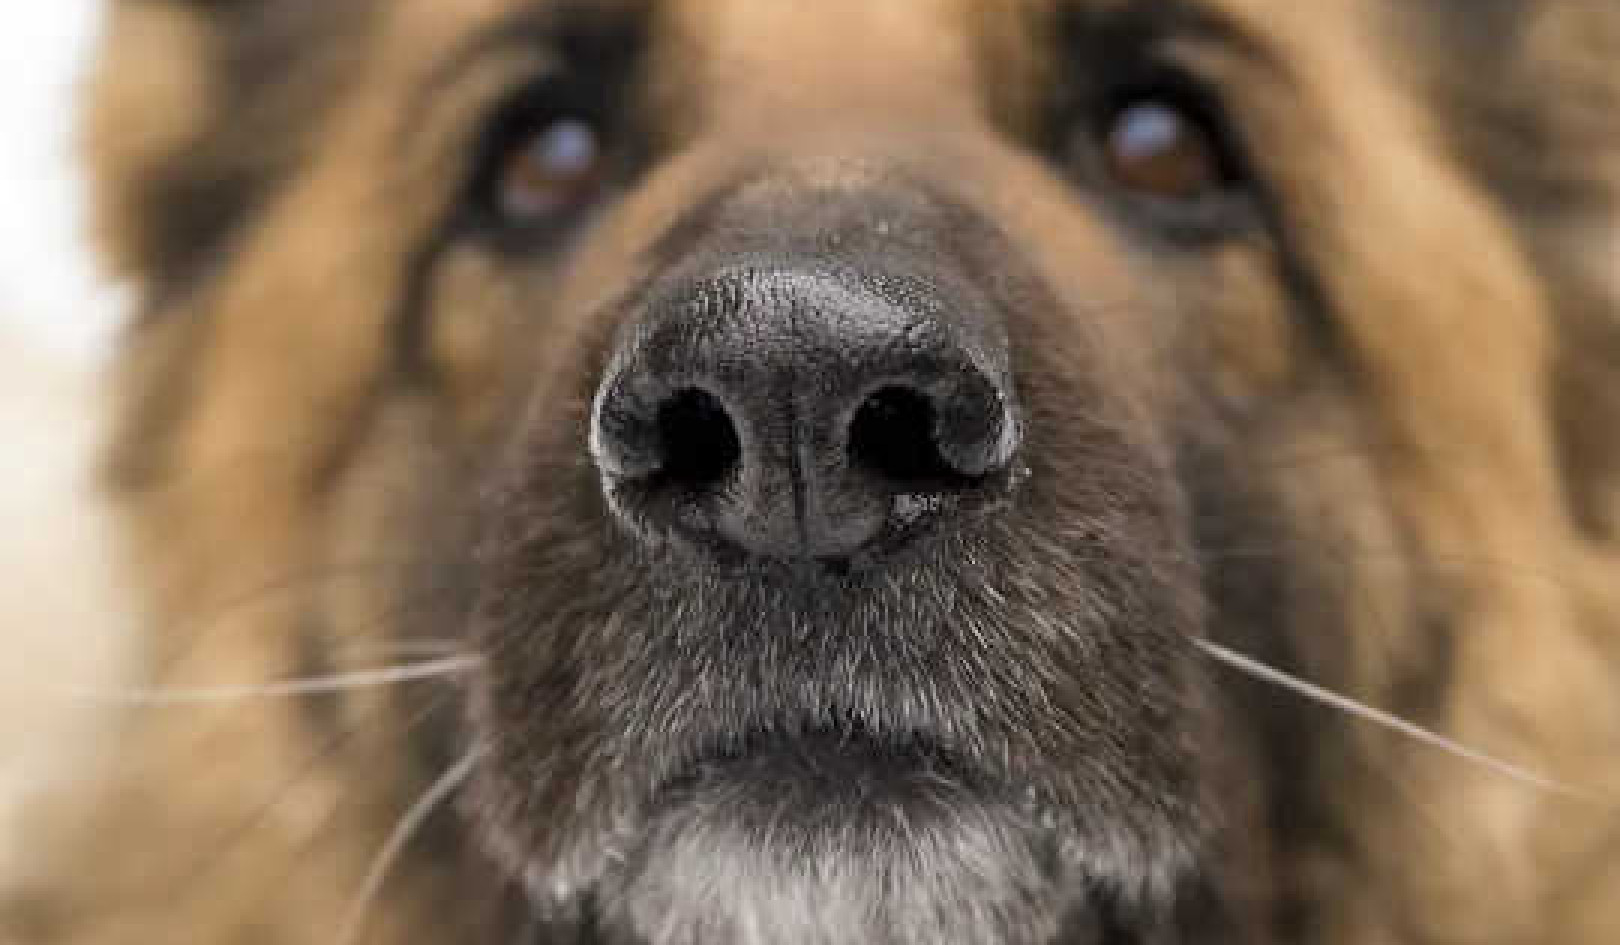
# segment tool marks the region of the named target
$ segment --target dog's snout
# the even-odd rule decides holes
[[[978,508],[1003,489],[1018,443],[1018,423],[1005,343],[981,305],[970,299],[952,299],[920,280],[849,271],[816,271],[784,266],[752,266],[704,276],[659,300],[626,332],[597,396],[591,443],[610,501],[621,514],[655,534],[700,535],[766,558],[847,559],[880,542],[917,535],[920,525]]]

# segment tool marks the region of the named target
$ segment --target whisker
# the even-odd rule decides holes
[[[390,872],[408,845],[429,818],[447,798],[462,786],[470,776],[481,754],[476,750],[470,752],[429,787],[420,798],[403,816],[375,858],[352,904],[337,940],[340,945],[356,945],[364,928],[365,921]]]
[[[327,676],[299,678],[264,684],[251,684],[185,689],[132,690],[119,692],[74,691],[50,693],[80,701],[129,705],[154,706],[190,705],[324,694],[367,688],[376,688],[432,678],[455,675],[469,671],[483,661],[476,655],[459,655],[436,660]]]
[[[202,652],[205,644],[214,640],[221,631],[231,626],[231,619],[242,610],[256,606],[281,603],[286,595],[316,588],[330,581],[356,579],[391,565],[383,558],[372,563],[352,564],[286,576],[228,600],[222,605],[208,609],[202,618],[183,621],[191,626],[163,632],[158,636],[168,642],[155,653],[156,665],[149,678],[153,684],[164,682],[180,674],[181,668]],[[385,619],[390,620],[412,608],[431,605],[441,592],[438,588],[427,592],[405,595],[385,608]]]
[[[1235,670],[1318,703],[1387,729],[1513,780],[1552,794],[1600,804],[1605,802],[1595,794],[1554,780],[1451,739],[1387,712],[1357,701],[1272,667],[1255,659],[1207,640],[1193,639],[1194,645],[1207,656]]]
[[[286,799],[365,731],[363,725],[355,724],[343,728],[327,739],[297,765],[290,776],[279,782],[254,808],[251,814],[227,831],[219,842],[207,844],[208,853],[199,855],[185,882],[176,884],[175,888],[207,890],[204,879],[235,855],[250,848],[248,841],[255,830],[266,823]],[[410,734],[428,721],[445,703],[442,692],[430,698],[424,707],[413,713],[400,729],[401,734]],[[337,817],[339,812],[336,806],[325,818]]]

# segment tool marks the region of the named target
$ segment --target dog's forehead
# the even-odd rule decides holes
[[[775,115],[811,116],[819,111],[846,123],[861,114],[943,119],[943,112],[964,108],[976,79],[973,42],[964,0],[904,0],[874,3],[869,0],[827,0],[811,3],[741,0],[663,0],[670,35],[680,38],[672,48],[685,52],[696,91],[711,119],[741,128],[762,128]]]
[[[421,70],[479,45],[478,37],[511,33],[514,25],[608,22],[632,26],[634,33],[651,37],[658,50],[660,96],[697,95],[706,109],[740,111],[743,121],[757,121],[761,105],[785,114],[817,108],[855,114],[864,110],[924,116],[968,102],[983,91],[1018,109],[1053,76],[1069,22],[1126,20],[1198,28],[1198,32],[1240,37],[1256,48],[1271,47],[1285,58],[1314,58],[1342,37],[1346,20],[1381,6],[1384,0],[1176,0],[629,0],[402,0],[388,8],[394,50]]]
[[[456,0],[406,0],[393,8],[414,40],[429,42],[428,48],[527,18],[547,18],[561,15],[616,16],[642,20],[680,35],[684,52],[764,75],[779,71],[819,70],[818,81],[879,71],[893,84],[935,79],[925,71],[958,65],[966,46],[987,36],[1036,34],[1063,12],[1215,17],[1259,28],[1279,17],[1292,18],[1302,12],[1313,16],[1357,5],[1367,0],[1320,0],[1304,6],[1288,0],[819,0],[813,4],[783,0]]]

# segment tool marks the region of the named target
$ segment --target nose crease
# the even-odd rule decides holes
[[[794,518],[802,558],[814,542],[809,523],[813,512],[806,480],[812,459],[808,454],[808,445],[800,442],[802,436],[798,419],[801,408],[798,402],[797,383],[791,383],[788,392],[788,422],[784,431],[788,439],[788,453],[791,458],[789,466],[789,481],[794,509]]]

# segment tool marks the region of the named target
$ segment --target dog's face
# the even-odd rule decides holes
[[[472,738],[489,753],[474,788],[486,830],[539,896],[597,895],[608,923],[657,940],[749,940],[768,927],[785,940],[1046,941],[1091,890],[1169,890],[1198,845],[1195,685],[1186,665],[1203,609],[1189,553],[1186,493],[1172,469],[1169,376],[1176,312],[1132,265],[1130,243],[986,117],[962,7],[837,13],[744,4],[661,10],[647,54],[684,57],[665,70],[693,105],[668,163],[614,172],[615,125],[635,121],[569,98],[553,67],[530,87],[475,194],[484,227],[442,272],[448,298],[498,279],[512,284],[515,311],[545,303],[548,340],[537,338],[491,485],[470,517],[483,527],[470,583],[471,634],[489,669],[471,685]],[[1222,146],[1179,101],[1112,102],[1108,90],[1094,104],[1122,114],[1058,116],[1077,173],[1121,161],[1186,193],[1114,193],[1120,213],[1240,214]],[[592,73],[602,55],[568,29],[613,29],[611,11],[547,25],[589,89],[632,83],[616,107],[635,107],[635,78]],[[536,239],[577,240],[553,286],[535,288]],[[658,48],[660,28],[688,46]],[[1114,140],[1092,140],[1094,116]]]
[[[1608,171],[1560,159],[1573,140],[1608,144],[1592,117],[1615,83],[1548,65],[1546,23],[1599,36],[1620,18],[1567,5],[1169,0],[685,0],[198,4],[130,1],[119,10],[98,138],[116,252],[151,298],[117,470],[167,561],[171,611],[190,593],[285,569],[390,557],[391,565],[303,599],[262,633],[307,665],[332,667],[355,636],[458,645],[478,660],[447,692],[458,720],[403,736],[438,763],[467,758],[466,828],[552,924],[585,923],[610,941],[663,943],[1156,941],[1181,926],[1245,941],[1325,926],[1330,887],[1401,858],[1399,832],[1365,822],[1386,781],[1346,760],[1367,747],[1337,724],[1240,686],[1199,654],[1209,640],[1442,723],[1494,658],[1458,651],[1464,630],[1522,617],[1529,592],[1448,567],[1446,555],[1485,549],[1546,556],[1578,526],[1601,538],[1613,515],[1609,444],[1568,435],[1603,407],[1562,380],[1551,285],[1582,285],[1570,322],[1608,311],[1580,251],[1553,260],[1525,247],[1596,220]],[[1557,78],[1582,104],[1542,112],[1460,81],[1482,67]],[[1401,915],[1410,863],[1369,880]],[[186,102],[132,133],[129,100]],[[1552,150],[1535,168],[1501,156],[1511,135]],[[166,65],[138,61],[141,36],[171,51]],[[387,620],[355,620],[356,599],[382,603]]]

